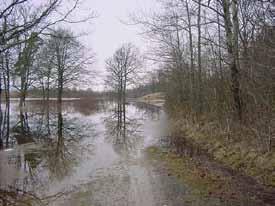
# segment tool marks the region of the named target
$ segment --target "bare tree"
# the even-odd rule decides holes
[[[118,114],[121,114],[122,110],[124,115],[119,117],[119,121],[120,120],[124,119],[124,123],[126,118],[125,114],[126,110],[126,95],[127,87],[134,83],[137,78],[139,71],[141,67],[141,61],[138,49],[132,44],[128,43],[123,45],[117,50],[115,52],[113,56],[106,61],[106,67],[108,74],[106,81],[106,84],[110,87],[115,90],[117,97],[117,110]]]
[[[32,32],[31,37],[25,37],[29,40],[22,45],[18,45],[19,55],[18,53],[18,58],[14,66],[15,66],[14,86],[20,93],[20,106],[22,107],[25,101],[27,94],[28,89],[29,89],[33,82],[32,74],[34,73],[34,68],[33,66],[36,54],[38,50],[39,46],[39,40],[36,34]],[[17,75],[19,78],[19,86],[16,85]]]
[[[86,53],[87,52],[84,47],[70,31],[63,29],[58,29],[53,32],[49,41],[48,46],[49,57],[48,62],[54,66],[54,71],[52,71],[56,73],[56,81],[58,94],[57,95],[58,101],[61,105],[63,93],[64,86],[73,86],[77,82],[81,82],[81,75],[89,75],[88,65],[89,66],[92,64],[95,56],[91,53],[89,57]],[[48,72],[52,73],[53,72],[48,69]]]
[[[10,75],[16,74],[13,77],[16,88],[20,91],[22,100],[25,98],[27,89],[32,86],[33,80],[28,77],[34,72],[30,72],[32,68],[28,65],[23,66],[22,59],[29,56],[29,63],[35,64],[34,60],[36,59],[36,52],[27,55],[27,46],[35,39],[47,39],[55,25],[66,22],[67,23],[77,23],[87,21],[96,17],[95,13],[93,12],[81,19],[71,19],[71,15],[78,9],[80,2],[79,0],[74,0],[69,3],[64,0],[48,0],[35,6],[31,0],[9,0],[0,5],[0,56],[7,62],[9,62],[9,67],[3,68],[4,74],[2,81],[4,84],[6,93],[9,93],[10,79]],[[7,52],[9,53],[8,58],[4,58]],[[66,8],[62,7],[66,3]]]
[[[48,0],[35,7],[34,6],[32,0],[9,0],[4,2],[0,6],[0,53],[6,50],[14,47],[19,44],[24,43],[27,39],[18,39],[19,36],[36,28],[37,35],[38,35],[46,31],[53,26],[59,23],[65,22],[70,23],[77,23],[85,21],[92,19],[96,16],[94,12],[92,12],[82,19],[74,20],[70,18],[72,13],[77,9],[80,3],[80,0],[73,0],[65,12],[60,11],[65,2],[64,0]],[[28,15],[25,15],[27,11]]]
[[[271,129],[273,112],[274,88],[271,78],[274,78],[273,71],[273,55],[274,43],[272,39],[274,34],[274,7],[270,1],[254,0],[162,0],[160,3],[161,9],[154,12],[143,13],[133,15],[131,19],[134,25],[141,25],[142,33],[151,43],[151,51],[148,58],[156,63],[165,76],[161,81],[165,81],[166,103],[171,110],[184,110],[185,115],[193,119],[194,115],[199,120],[203,117],[202,112],[206,115],[216,118],[220,127],[230,131],[234,128],[245,126],[248,122],[256,138],[263,136],[266,141],[275,132]]]

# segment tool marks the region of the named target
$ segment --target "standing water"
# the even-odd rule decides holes
[[[157,107],[141,104],[131,104],[127,105],[125,122],[122,126],[115,111],[115,105],[111,102],[86,102],[81,100],[65,101],[62,107],[62,112],[58,110],[54,100],[47,105],[43,104],[42,101],[29,101],[24,109],[19,109],[16,101],[11,104],[11,115],[8,120],[10,124],[9,139],[3,142],[3,146],[0,152],[0,205],[21,205],[84,206],[88,205],[101,206],[118,206],[131,205],[135,206],[194,205],[246,205],[241,202],[223,202],[219,199],[207,197],[201,198],[193,198],[190,186],[178,181],[176,177],[169,175],[160,169],[156,160],[150,162],[145,148],[158,144],[160,138],[167,135],[167,125],[165,112]],[[1,135],[5,137],[7,119],[2,110]]]

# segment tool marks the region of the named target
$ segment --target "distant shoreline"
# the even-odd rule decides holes
[[[40,98],[26,98],[26,101],[37,101],[44,100],[46,99]],[[68,101],[79,100],[82,98],[62,98],[63,101]],[[11,101],[20,101],[20,98],[10,98]],[[49,100],[53,101],[57,101],[59,99],[55,98],[49,98]]]
[[[139,102],[148,104],[153,105],[159,107],[164,107],[165,101],[165,95],[163,93],[159,92],[157,93],[153,93],[137,98],[137,102]]]

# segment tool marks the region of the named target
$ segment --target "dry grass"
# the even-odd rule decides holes
[[[250,134],[246,128],[240,128],[231,129],[227,131],[218,127],[218,124],[214,122],[207,122],[203,124],[198,124],[183,118],[175,118],[170,120],[171,130],[174,136],[185,138],[193,142],[200,147],[215,159],[223,164],[254,178],[260,183],[267,186],[275,187],[275,151],[264,152],[257,146],[257,142]]]

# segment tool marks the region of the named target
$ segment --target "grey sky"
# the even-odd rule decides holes
[[[132,42],[142,50],[144,50],[145,46],[140,35],[137,35],[139,31],[137,27],[124,25],[120,20],[126,21],[128,18],[130,13],[136,12],[139,10],[151,10],[155,8],[156,4],[156,0],[82,0],[81,11],[82,9],[82,14],[94,10],[98,14],[98,18],[97,18],[92,21],[94,23],[83,23],[76,25],[70,25],[72,30],[78,33],[84,32],[88,32],[89,34],[81,38],[86,47],[90,48],[96,53],[97,57],[97,61],[94,67],[103,75],[104,73],[105,59],[111,56],[118,47],[122,44],[128,42]],[[76,13],[79,15],[79,9]]]

